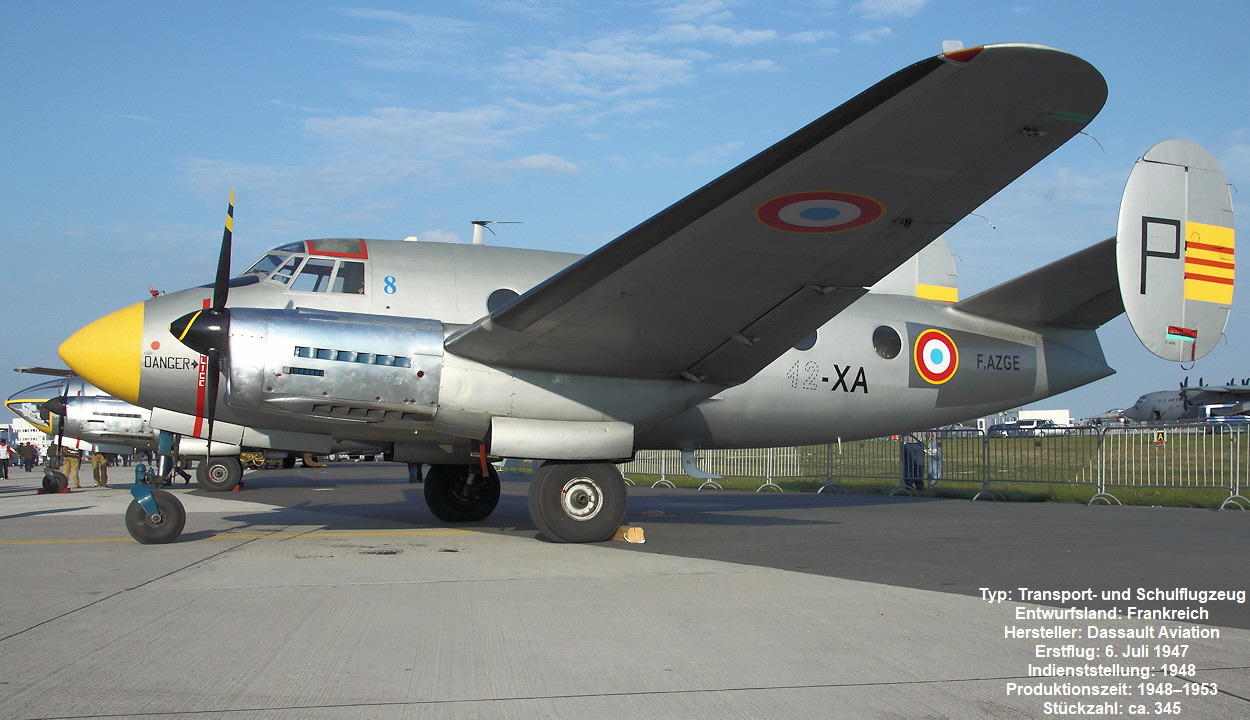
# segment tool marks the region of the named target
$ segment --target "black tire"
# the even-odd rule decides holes
[[[64,473],[47,467],[42,480],[42,487],[45,492],[51,494],[56,494],[62,492],[68,487],[69,483],[68,477]]]
[[[287,454],[281,461],[281,469],[290,469],[294,468],[297,459],[294,454]]]
[[[500,483],[498,474],[493,466],[487,465],[488,473],[484,478],[479,467],[472,465],[433,465],[424,477],[424,497],[431,512],[440,520],[447,522],[474,522],[484,520],[494,512],[500,497]]]
[[[627,509],[628,497],[623,477],[617,467],[610,463],[547,463],[535,472],[529,488],[529,506],[531,517],[541,533],[552,541],[576,543],[599,542],[611,539],[623,522]]]
[[[126,527],[131,536],[137,541],[143,544],[160,544],[172,542],[180,535],[185,525],[186,515],[185,510],[176,496],[163,490],[153,490],[152,493],[159,512],[159,520],[154,521],[136,500],[132,500],[126,511]]]
[[[242,467],[240,461],[233,457],[213,457],[200,463],[196,471],[197,481],[201,488],[210,492],[223,492],[233,490],[239,483],[242,477]]]

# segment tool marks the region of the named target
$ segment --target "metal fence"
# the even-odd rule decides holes
[[[970,483],[977,491],[972,499],[1002,499],[1001,489],[1008,483],[1088,486],[1091,502],[1121,504],[1115,493],[1124,489],[1167,488],[1226,490],[1228,494],[1219,506],[1250,509],[1250,501],[1240,494],[1250,474],[1250,452],[1241,452],[1250,439],[1246,428],[1163,424],[1126,427],[1081,427],[1024,437],[990,437],[976,430],[933,430],[906,435],[813,446],[742,450],[712,450],[682,453],[675,451],[640,451],[632,462],[621,466],[626,476],[654,476],[653,485],[674,485],[670,477],[689,475],[702,483],[698,489],[720,488],[719,478],[759,480],[758,490],[782,490],[775,480],[808,479],[820,484],[818,491],[844,490],[840,481],[854,478],[897,482],[891,493],[915,493],[920,487],[938,481]]]

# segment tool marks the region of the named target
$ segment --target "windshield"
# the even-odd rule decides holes
[[[291,243],[270,251],[248,269],[242,276],[256,278],[283,285],[293,292],[320,293],[365,294],[365,262],[355,259],[341,259],[336,256],[343,255],[349,258],[367,258],[367,253],[363,249],[363,241],[350,241],[351,246],[341,247],[346,241],[315,241]],[[349,253],[339,252],[345,249],[353,251]],[[306,250],[306,246],[311,249],[311,254]]]

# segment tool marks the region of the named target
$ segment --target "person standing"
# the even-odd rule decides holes
[[[61,470],[72,483],[74,488],[80,488],[79,474],[80,462],[83,454],[81,449],[62,446],[61,449],[62,465]]]
[[[0,475],[3,479],[8,480],[9,476],[8,470],[10,462],[16,455],[16,451],[8,443],[6,439],[0,437]]]
[[[94,487],[106,487],[108,482],[107,468],[109,464],[109,457],[104,453],[97,451],[91,455],[91,463],[93,471]]]
[[[35,464],[37,453],[35,446],[31,443],[24,443],[19,446],[18,451],[19,460],[21,465],[26,472],[31,472]]]

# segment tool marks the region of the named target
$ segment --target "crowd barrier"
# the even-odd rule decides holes
[[[840,481],[852,478],[897,481],[894,493],[914,494],[924,487],[943,480],[970,483],[979,489],[972,499],[1002,499],[1003,484],[1056,484],[1089,487],[1089,503],[1121,504],[1115,493],[1130,489],[1199,489],[1228,491],[1218,508],[1250,509],[1250,501],[1241,494],[1250,472],[1250,452],[1241,451],[1250,441],[1250,429],[1234,426],[1152,424],[1131,426],[1079,427],[1042,430],[1045,434],[1023,437],[991,437],[978,430],[930,430],[906,435],[812,446],[740,450],[707,450],[696,453],[672,451],[639,451],[632,462],[620,466],[626,476],[658,476],[653,485],[674,485],[670,477],[688,475],[702,481],[699,490],[720,488],[719,478],[759,479],[758,491],[781,491],[777,479],[810,479],[823,483],[817,491],[845,490]]]

